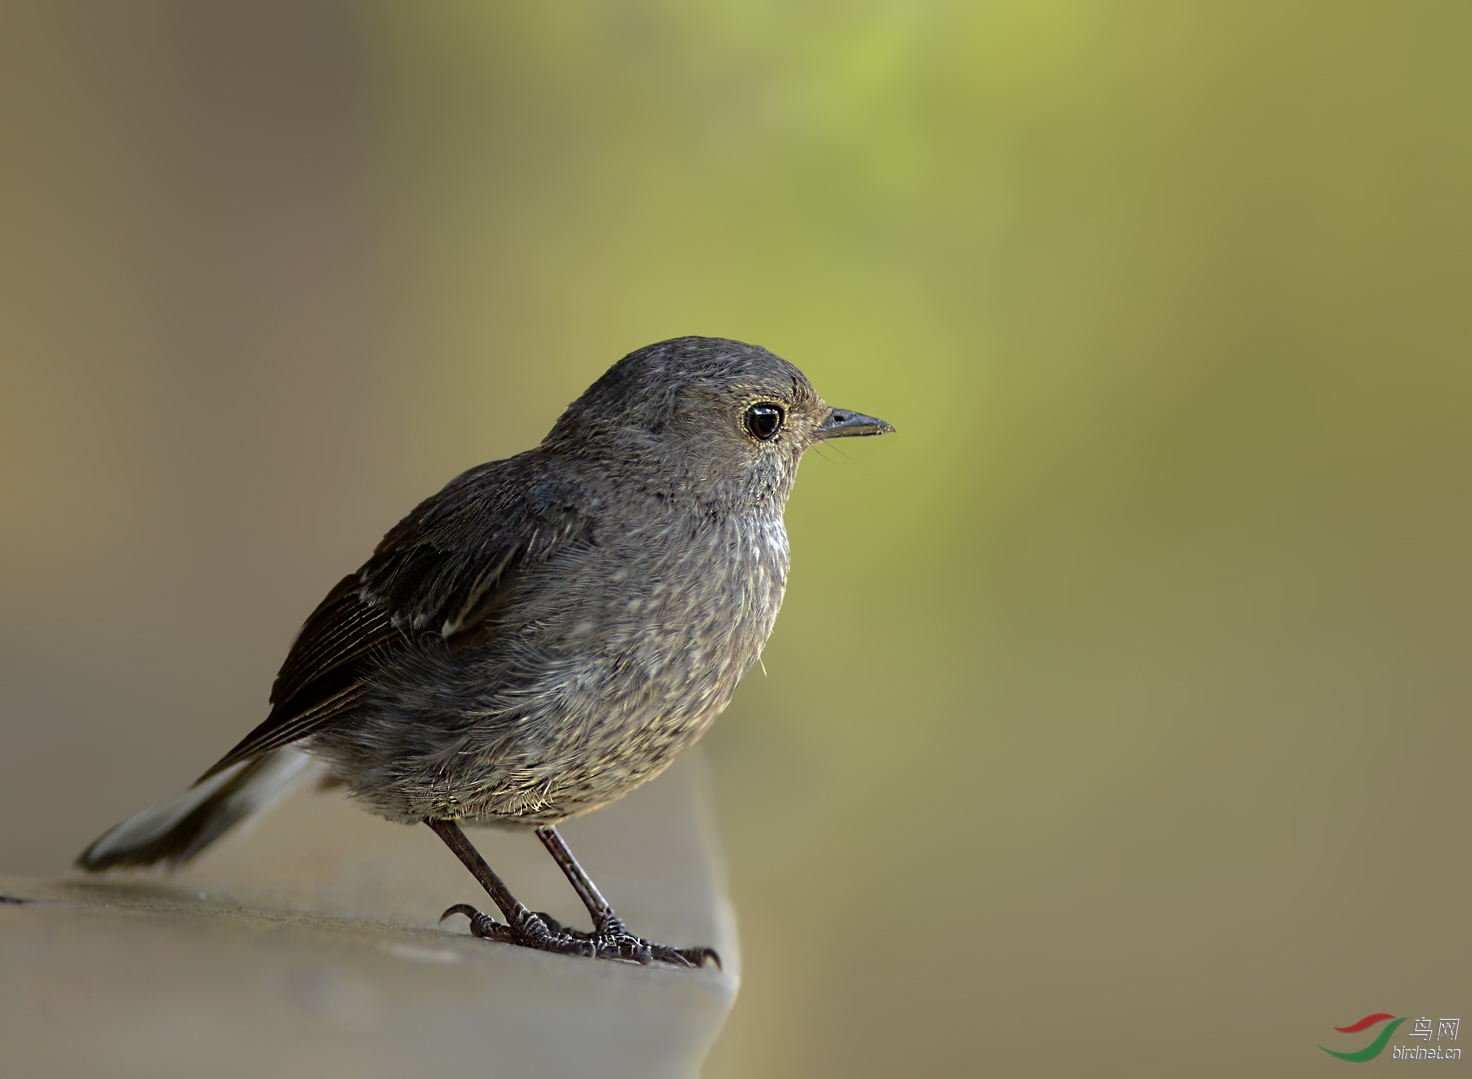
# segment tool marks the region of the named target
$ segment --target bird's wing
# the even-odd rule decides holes
[[[200,782],[228,768],[332,726],[362,699],[375,669],[416,636],[438,634],[454,648],[485,639],[487,620],[553,553],[588,535],[588,518],[578,491],[556,483],[527,488],[499,481],[497,463],[464,474],[415,510],[388,534],[367,564],[334,587],[302,627],[272,687],[270,716],[202,776]]]

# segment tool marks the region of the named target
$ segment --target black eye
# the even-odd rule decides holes
[[[745,414],[745,424],[748,431],[753,437],[763,441],[771,440],[781,428],[784,418],[784,411],[779,405],[768,403],[759,403],[751,406]]]

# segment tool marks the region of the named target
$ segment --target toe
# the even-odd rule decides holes
[[[456,914],[464,915],[469,919],[472,936],[482,939],[488,939],[506,942],[514,942],[516,938],[510,926],[499,922],[470,905],[461,903],[453,905],[441,915],[440,922]]]

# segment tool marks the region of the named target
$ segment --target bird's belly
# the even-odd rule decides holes
[[[476,816],[536,823],[553,821],[606,804],[662,771],[681,750],[696,741],[728,703],[741,678],[756,661],[771,629],[781,598],[780,587],[769,596],[722,613],[696,604],[655,604],[648,617],[609,635],[613,646],[570,658],[543,682],[550,703],[515,745],[492,736],[479,747],[482,774],[496,774],[493,784],[481,786],[472,800]]]
[[[387,817],[408,821],[438,816],[525,825],[549,823],[604,805],[660,772],[723,711],[742,676],[759,657],[781,604],[786,566],[783,548],[756,549],[750,561],[728,560],[695,576],[669,571],[650,575],[638,590],[612,579],[551,616],[523,621],[525,630],[484,657],[458,662],[445,657],[421,681],[441,686],[458,682],[455,693],[416,694],[409,689],[382,696],[362,719],[343,731],[352,759],[337,765],[352,789]],[[409,738],[387,738],[388,730],[405,731],[404,712],[418,713]],[[454,677],[446,678],[449,662],[457,662]]]

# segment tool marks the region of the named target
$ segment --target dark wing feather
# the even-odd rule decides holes
[[[378,644],[389,640],[394,632],[387,605],[365,603],[361,596],[362,582],[356,572],[338,583],[303,625],[272,687],[270,703],[278,707],[296,698],[303,689],[326,673],[354,662]]]
[[[490,617],[503,605],[529,570],[588,530],[577,493],[564,486],[523,488],[525,497],[509,497],[515,486],[485,482],[497,478],[494,464],[464,474],[419,507],[386,536],[371,560],[358,572],[342,579],[306,621],[273,685],[270,716],[202,776],[200,780],[329,727],[359,703],[380,663],[419,634],[438,634],[455,649],[485,642]]]
[[[364,677],[373,663],[375,649],[392,646],[400,633],[393,625],[387,606],[364,602],[359,574],[352,574],[337,585],[303,625],[275,681],[270,698],[273,707],[267,718],[201,777],[201,781],[232,766],[288,744],[327,725],[362,699]]]

